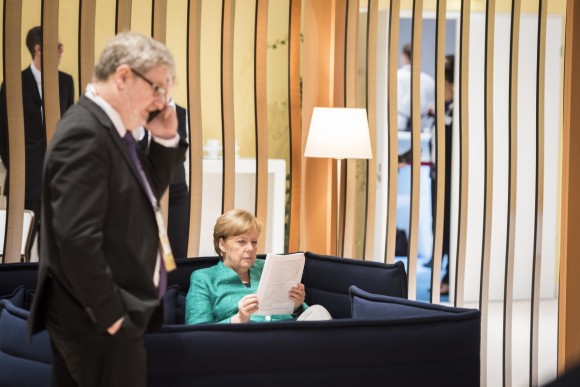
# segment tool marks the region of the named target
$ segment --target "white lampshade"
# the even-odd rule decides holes
[[[306,157],[330,158],[339,159],[372,159],[372,154],[366,109],[358,108],[334,108],[314,107],[304,155]]]

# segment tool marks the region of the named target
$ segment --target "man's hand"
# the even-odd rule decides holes
[[[161,111],[158,115],[145,125],[145,128],[150,131],[152,136],[163,139],[174,139],[177,133],[178,122],[176,113],[174,109],[170,105],[166,105]]]
[[[121,317],[121,318],[108,328],[107,327],[107,332],[111,335],[115,335],[121,327],[124,320],[124,317]]]

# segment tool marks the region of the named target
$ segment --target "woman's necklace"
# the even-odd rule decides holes
[[[243,283],[249,283],[250,281],[250,275],[248,271],[247,273],[243,274],[238,274],[239,277]]]

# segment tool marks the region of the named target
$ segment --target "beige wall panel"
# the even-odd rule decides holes
[[[7,221],[3,263],[11,263],[20,261],[23,219],[25,179],[25,160],[24,123],[22,103],[21,72],[21,35],[22,3],[14,1],[7,1],[4,5],[4,26],[3,30],[4,62],[4,75],[6,91],[7,107],[10,143],[9,144],[9,167],[10,181],[8,187],[10,195],[7,211]]]
[[[256,216],[263,224],[263,234],[267,232],[268,184],[268,135],[267,76],[267,39],[268,17],[268,0],[257,0],[256,7],[255,50],[255,59],[254,63],[255,69],[255,104],[256,126],[257,150],[256,202],[255,206],[256,210]],[[266,239],[263,235],[259,240],[258,251],[264,252]]]
[[[188,56],[187,60],[188,72],[187,80],[188,92],[189,148],[190,156],[189,160],[190,180],[190,211],[188,253],[189,257],[199,256],[202,208],[203,168],[203,148],[200,71],[200,56],[202,0],[190,0],[189,7],[188,34]]]

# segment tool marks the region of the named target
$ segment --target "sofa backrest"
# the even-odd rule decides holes
[[[305,253],[306,260],[303,278],[307,294],[306,302],[310,305],[319,304],[324,306],[334,318],[347,318],[351,316],[349,287],[353,285],[372,293],[402,298],[407,298],[407,278],[403,263],[387,264],[383,263],[320,255],[310,252]]]
[[[351,316],[350,308],[349,287],[354,285],[366,291],[377,294],[403,298],[407,298],[407,279],[404,266],[401,262],[390,264],[321,255],[310,252],[305,252],[305,267],[302,281],[305,285],[307,294],[306,303],[310,305],[319,304],[325,307],[334,318],[346,318]],[[189,289],[191,273],[196,270],[213,266],[220,260],[218,256],[212,257],[201,257],[176,260],[177,269],[168,274],[168,285],[172,288],[165,298],[165,321],[169,323],[183,323],[185,295]],[[38,263],[0,264],[0,296],[12,293],[17,286],[24,285],[28,289],[36,289]],[[266,255],[261,254],[257,257],[264,260]]]
[[[29,289],[36,289],[38,263],[8,263],[6,264],[0,264],[0,296],[9,295],[18,287],[22,285]]]
[[[44,386],[49,384],[52,356],[48,333],[43,331],[29,338],[27,328],[28,311],[22,309],[26,300],[26,287],[20,286],[11,295],[0,299],[0,386]]]

